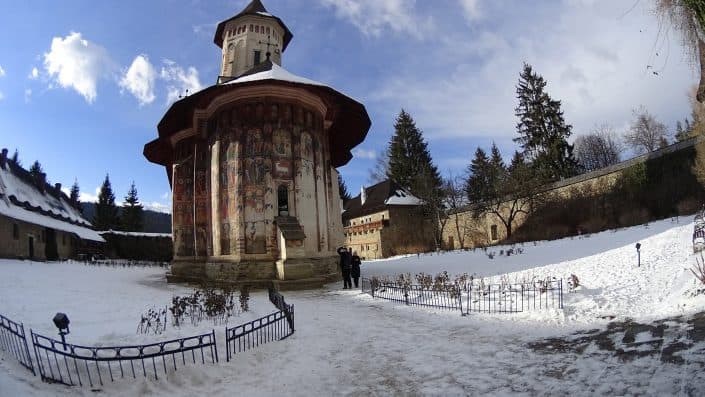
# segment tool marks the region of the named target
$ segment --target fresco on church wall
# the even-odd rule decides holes
[[[193,207],[194,203],[193,186],[193,159],[188,159],[175,166],[174,177],[173,200],[173,210],[174,245],[177,256],[194,256],[193,218]]]
[[[232,182],[233,176],[231,174],[228,160],[233,157],[233,153],[235,150],[235,144],[230,142],[229,135],[222,129],[219,133],[221,137],[219,157],[219,186],[218,199],[219,211],[218,209],[220,228],[220,247],[222,256],[231,254],[230,244],[230,222],[229,217],[230,197],[228,190]]]
[[[209,176],[208,172],[209,166],[208,146],[204,143],[199,143],[196,151],[195,174],[195,220],[194,224],[196,232],[196,255],[200,256],[204,256],[208,255],[209,249],[209,243],[211,239],[209,228],[209,205],[210,201]]]
[[[271,161],[268,157],[271,152],[271,134],[265,134],[265,130],[253,129],[246,132],[246,140],[244,165],[244,216],[245,252],[249,254],[261,254],[267,252],[267,217],[265,212],[267,205],[265,194],[268,187],[268,175],[271,171]]]
[[[293,172],[293,165],[290,159],[292,151],[291,135],[287,130],[280,129],[273,132],[273,154],[274,160],[273,173],[273,177],[277,179],[291,179]]]

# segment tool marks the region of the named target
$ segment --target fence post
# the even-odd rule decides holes
[[[562,297],[563,299],[562,284],[562,279],[560,279],[559,282],[559,305],[560,309],[563,309],[563,302]]]
[[[408,291],[408,290],[405,286],[404,291],[404,296],[406,305],[409,305],[409,301],[408,296],[409,298]]]

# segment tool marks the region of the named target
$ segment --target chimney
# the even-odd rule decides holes
[[[60,183],[55,183],[54,187],[58,195],[59,194],[60,196],[61,192],[62,184]]]
[[[42,173],[44,172],[40,173],[37,179],[38,189],[43,193],[45,193],[46,187],[46,173]]]
[[[361,195],[360,193],[361,201],[361,205],[365,205],[364,204],[366,200],[366,193],[365,188],[363,185],[361,188]]]
[[[7,169],[6,168],[8,149],[5,148],[4,147],[0,153],[0,168],[5,169]]]

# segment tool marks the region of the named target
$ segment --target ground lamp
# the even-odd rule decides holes
[[[65,335],[69,334],[69,325],[70,321],[68,317],[65,313],[56,313],[53,319],[55,325],[59,330],[59,334],[61,337],[64,350],[66,350]]]
[[[636,247],[638,258],[638,267],[640,267],[640,249],[641,245],[640,243],[636,243]]]

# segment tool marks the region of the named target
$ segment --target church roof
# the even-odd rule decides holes
[[[223,32],[227,23],[231,21],[246,15],[253,15],[267,18],[271,18],[277,21],[284,31],[282,52],[286,49],[293,36],[291,32],[281,19],[269,13],[261,2],[260,0],[252,0],[240,13],[226,20],[219,23],[216,29],[214,40],[215,44],[222,48],[223,42]]]
[[[332,123],[329,130],[332,166],[337,167],[347,164],[352,158],[351,149],[361,143],[367,135],[371,122],[364,105],[324,84],[292,74],[280,66],[268,60],[227,83],[211,86],[181,99],[172,104],[158,125],[159,138],[145,145],[144,154],[149,161],[165,165],[170,164],[172,150],[167,138],[179,131],[193,127],[195,109],[206,109],[211,102],[221,95],[243,87],[264,84],[292,87],[308,91],[320,97],[330,109],[326,117]]]
[[[71,205],[67,196],[56,186],[52,186],[43,182],[37,182],[31,174],[13,162],[8,159],[4,168],[0,166],[0,214],[18,220],[75,234],[82,239],[104,242],[103,238],[93,229],[91,223],[84,219],[78,210]],[[45,184],[40,191],[38,184]]]
[[[347,201],[344,206],[343,219],[347,220],[353,218],[366,215],[385,210],[390,206],[417,206],[421,204],[421,200],[410,193],[391,180],[386,180],[369,187],[364,187],[366,198],[364,203],[362,203],[361,194]]]

